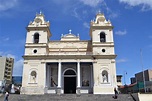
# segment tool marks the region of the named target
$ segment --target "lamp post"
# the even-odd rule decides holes
[[[128,72],[124,71],[124,85],[126,85],[126,77],[127,73]]]
[[[126,84],[126,77],[127,73],[128,72],[124,71],[124,88],[125,92],[123,93],[128,93],[128,86]]]

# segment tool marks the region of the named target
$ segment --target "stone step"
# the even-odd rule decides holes
[[[52,94],[38,95],[24,95],[10,94],[9,99],[9,101],[134,101],[130,95],[128,94],[122,94],[118,95],[118,99],[113,99],[112,96],[114,95],[102,95],[86,94],[82,95],[72,94],[64,94],[60,95],[54,94],[50,95]],[[0,101],[3,101],[4,100],[4,96],[3,94],[0,98]]]

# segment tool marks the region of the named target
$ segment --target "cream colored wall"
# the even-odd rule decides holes
[[[136,101],[152,101],[152,94],[143,94],[137,93],[133,93],[132,95]]]
[[[114,47],[94,47],[93,49],[94,55],[114,55]],[[102,52],[102,49],[105,49],[105,52]]]
[[[29,56],[34,55],[32,56],[46,55],[47,59],[46,60],[42,60],[39,58],[33,60],[25,58],[24,62],[23,75],[22,90],[22,94],[42,94],[44,93],[46,89],[45,90],[46,80],[45,82],[46,76],[46,68],[45,64],[48,62],[57,62],[60,60],[56,59],[49,59],[48,56],[57,55],[62,55],[66,56],[67,55],[71,55],[70,59],[61,59],[60,62],[78,62],[76,61],[83,62],[93,62],[93,69],[94,85],[93,89],[94,94],[111,94],[115,93],[113,91],[114,87],[116,87],[116,74],[115,59],[111,59],[107,57],[105,58],[107,59],[97,59],[93,60],[93,55],[96,55],[104,57],[104,55],[115,55],[114,50],[113,35],[113,31],[109,28],[102,29],[104,28],[100,29],[93,29],[92,34],[92,42],[88,40],[89,41],[76,41],[76,39],[72,40],[73,37],[67,41],[66,40],[56,41],[52,41],[48,42],[47,33],[46,31],[40,31],[42,30],[34,31],[32,30],[28,32],[27,33],[25,48],[25,56]],[[30,75],[31,70],[36,70],[37,72],[37,79],[36,83],[30,83],[29,77]],[[103,70],[107,70],[109,79],[108,77],[109,82],[107,83],[103,83],[101,74]],[[111,23],[105,21],[101,23],[99,17],[99,24],[97,19],[96,23],[93,26],[97,25],[97,27],[104,25],[105,26],[111,26]],[[33,44],[33,37],[36,32],[40,33],[39,40],[39,44]],[[105,32],[106,36],[106,42],[101,44],[100,39],[100,34],[101,32]],[[86,59],[82,59],[81,55],[85,56],[83,58],[88,55],[90,55],[90,58],[86,57]],[[36,26],[31,24],[27,27],[31,27]],[[33,52],[36,48],[37,52],[38,53],[33,53]],[[78,55],[76,60],[75,57],[71,57],[75,55]],[[106,52],[102,52],[102,48],[106,50]]]
[[[111,62],[114,60],[105,59],[102,59],[98,60],[94,63],[93,64],[94,69],[93,67],[94,72],[93,70],[94,76],[94,94],[112,94],[114,93],[113,89],[114,91],[114,87],[118,87],[116,85],[116,76],[115,67],[115,63]],[[102,75],[101,75],[103,70],[106,70],[108,73],[108,83],[103,83],[102,79]]]
[[[26,61],[25,59],[24,63],[23,74],[22,89],[21,93],[24,94],[43,94],[44,92],[45,85],[46,81],[46,66],[45,62],[40,61],[36,60],[34,61],[30,60],[32,61]],[[36,71],[37,75],[36,80],[36,82],[34,83],[30,81],[30,74],[32,71]]]
[[[26,48],[25,51],[25,55],[47,55],[47,48],[35,47],[36,48],[32,47],[34,48]],[[35,50],[37,50],[37,53],[32,52]]]
[[[63,41],[52,41],[50,42],[49,43],[49,48],[54,48],[52,49],[60,48],[58,49],[63,48],[87,48],[88,44],[88,41],[81,41],[83,42],[79,41],[75,41],[77,42],[71,41],[72,42],[65,41],[67,42]]]
[[[51,41],[49,44],[49,55],[80,55],[93,54],[91,53],[92,51],[91,42],[89,41],[78,41],[74,42],[74,41],[69,42],[61,41]]]
[[[25,51],[25,55],[44,55],[48,54],[48,50],[47,46],[48,42],[47,33],[46,31],[30,31],[28,32],[27,33],[26,41],[25,48],[26,46]],[[33,39],[34,35],[34,34],[37,32],[39,33],[39,44],[34,44],[33,40],[34,41]],[[35,50],[37,50],[37,53],[32,52]]]
[[[6,68],[5,64],[6,66],[6,57],[0,57],[0,79],[1,81],[4,80],[5,70],[5,66]]]
[[[103,32],[106,34],[106,42],[113,42],[113,34],[112,36],[113,33],[111,29],[104,29],[106,30],[102,29],[97,29],[99,30],[94,30],[92,33],[92,38],[93,42],[100,42],[100,33]]]
[[[27,43],[33,43],[34,40],[33,39],[35,33],[39,33],[40,37],[39,35],[39,43],[47,43],[48,39],[47,41],[48,37],[47,39],[47,31],[29,31],[28,33],[27,31],[26,42]]]
[[[142,94],[138,93],[139,101],[152,101],[152,94]]]

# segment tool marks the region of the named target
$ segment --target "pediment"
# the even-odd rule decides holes
[[[63,36],[65,37],[63,38],[76,38],[78,37],[73,34],[67,34]]]
[[[62,33],[61,40],[62,41],[79,41],[80,39],[79,40],[79,35],[77,36],[73,34],[70,32],[70,33],[63,35]]]

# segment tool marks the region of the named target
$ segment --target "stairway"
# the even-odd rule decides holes
[[[65,94],[61,95],[53,94],[37,95],[24,95],[10,94],[9,99],[9,101],[134,101],[130,95],[128,94],[122,94],[118,95],[118,99],[113,99],[112,96],[114,95],[102,95],[86,94],[81,95],[71,94]],[[0,97],[0,101],[3,101],[4,97],[4,95]]]

